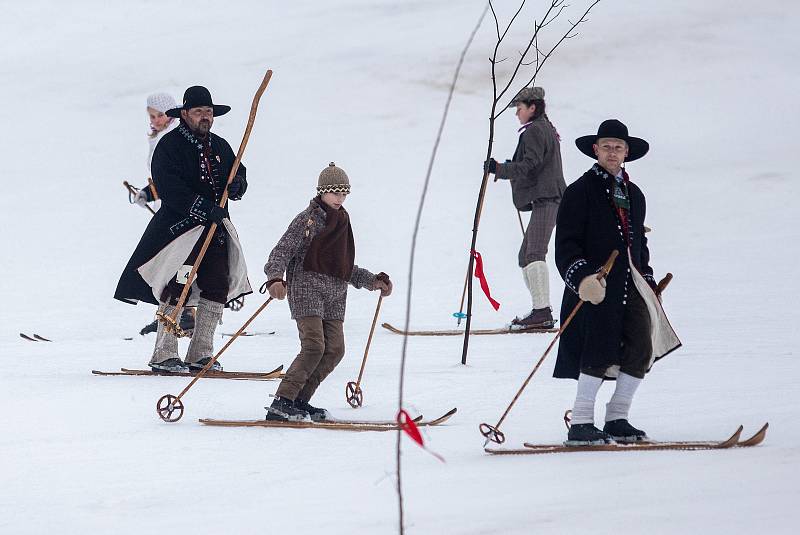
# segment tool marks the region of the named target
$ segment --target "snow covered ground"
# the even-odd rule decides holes
[[[153,341],[136,333],[152,316],[152,307],[124,305],[111,299],[119,275],[147,221],[148,213],[128,203],[120,181],[145,182],[145,95],[163,89],[179,98],[187,85],[206,84],[217,101],[234,107],[213,126],[237,148],[253,93],[267,68],[274,70],[245,158],[251,189],[232,209],[255,286],[263,282],[262,263],[290,220],[311,199],[318,171],[332,160],[348,171],[354,190],[347,202],[356,234],[358,264],[393,275],[396,294],[385,302],[380,319],[402,325],[412,221],[434,136],[458,54],[483,6],[483,2],[132,2],[121,4],[45,1],[0,3],[0,89],[4,184],[0,309],[0,402],[6,422],[0,435],[0,533],[394,533],[397,525],[393,434],[203,428],[196,418],[259,418],[277,383],[201,380],[185,397],[187,413],[179,424],[162,423],[153,410],[158,397],[184,388],[186,379],[94,377],[89,370],[145,366]],[[657,277],[674,272],[664,305],[685,346],[657,365],[638,395],[631,419],[658,439],[722,438],[744,423],[747,434],[769,420],[771,432],[762,446],[747,450],[489,458],[476,426],[496,421],[551,338],[541,335],[472,338],[468,366],[460,366],[461,338],[411,339],[406,382],[407,409],[431,417],[458,406],[450,425],[424,431],[431,448],[448,459],[444,465],[406,441],[403,472],[408,533],[795,533],[800,459],[797,345],[798,181],[791,170],[796,154],[800,6],[795,1],[602,1],[576,39],[566,42],[537,79],[547,90],[549,115],[560,131],[568,183],[592,164],[571,142],[613,116],[651,143],[651,154],[628,168],[647,196],[651,251]],[[467,58],[435,167],[420,236],[411,322],[415,328],[454,328],[451,314],[458,307],[485,144],[491,87],[487,75],[494,28],[487,18]],[[344,403],[344,384],[356,378],[377,295],[352,290],[345,327],[349,352],[313,400],[341,417],[390,418],[396,409],[400,337],[378,330],[364,379],[365,407],[355,412]],[[475,328],[500,326],[529,304],[516,262],[519,231],[506,182],[489,185],[478,244],[501,312],[497,313],[476,293]],[[564,439],[562,412],[571,405],[574,383],[550,379],[554,358],[549,358],[504,424],[509,446]],[[277,335],[242,339],[222,359],[227,369],[264,370],[290,363],[297,350],[296,330],[284,302],[271,305],[255,322],[256,330],[276,329]],[[499,119],[495,157],[511,157],[516,141],[516,120],[510,112]],[[225,315],[224,331],[234,331],[262,300],[254,294],[243,312]],[[39,333],[56,341],[32,343],[18,338],[18,332]],[[506,55],[513,58],[527,31],[515,32]],[[562,285],[553,268],[551,293],[557,309]],[[541,2],[531,2],[520,23],[541,13]],[[506,20],[517,3],[498,2],[498,10]],[[602,389],[597,412],[611,392]],[[587,2],[574,2],[572,18]]]

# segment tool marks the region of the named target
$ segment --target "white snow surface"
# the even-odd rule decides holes
[[[60,533],[395,533],[398,519],[394,472],[395,434],[203,427],[197,418],[260,419],[278,382],[200,381],[185,395],[186,413],[179,423],[163,423],[154,412],[158,397],[184,389],[184,378],[96,377],[89,370],[146,366],[154,339],[137,333],[152,318],[153,306],[128,306],[111,299],[119,275],[147,223],[148,213],[128,203],[120,181],[146,182],[146,94],[168,90],[179,100],[188,85],[202,84],[233,111],[215,121],[214,130],[238,148],[254,91],[268,67],[274,70],[245,155],[250,188],[231,211],[247,257],[252,285],[261,285],[265,258],[294,215],[308,205],[320,170],[332,160],[348,172],[354,189],[346,204],[354,224],[358,265],[392,274],[396,293],[384,302],[380,320],[403,325],[410,238],[424,175],[457,57],[484,5],[480,0],[459,2],[104,2],[2,2],[0,69],[4,195],[0,275],[0,402],[5,420],[0,437],[0,534]],[[601,453],[513,457],[485,455],[477,424],[497,421],[553,335],[472,337],[467,367],[460,364],[461,337],[409,340],[405,408],[432,418],[455,406],[459,413],[444,427],[423,430],[429,447],[447,458],[442,464],[404,438],[403,475],[407,533],[796,533],[800,452],[797,331],[798,180],[794,173],[798,126],[800,4],[792,1],[601,1],[575,39],[567,40],[540,73],[550,116],[560,133],[568,183],[592,165],[572,141],[613,116],[651,143],[651,153],[627,168],[647,196],[652,261],[657,277],[674,272],[664,305],[684,347],[658,363],[639,390],[630,419],[657,440],[726,438],[741,423],[748,435],[769,420],[770,434],[758,448],[712,452]],[[413,291],[412,328],[454,328],[486,142],[491,89],[487,59],[494,44],[494,26],[488,17],[467,57],[431,180],[420,232]],[[344,402],[344,383],[356,379],[377,298],[373,292],[351,290],[346,322],[348,354],[312,400],[340,417],[390,419],[396,412],[401,337],[377,328],[364,378],[365,406],[356,412]],[[507,182],[489,184],[478,242],[500,311],[494,312],[475,286],[474,328],[498,327],[530,307],[516,259],[520,236]],[[575,383],[551,378],[555,356],[550,355],[503,425],[509,446],[565,439],[561,416],[573,401]],[[242,338],[221,360],[229,370],[267,370],[292,361],[299,344],[285,301],[271,304],[254,323],[254,330],[277,330],[276,336]],[[509,70],[543,2],[529,2],[504,52],[503,74]],[[514,153],[517,123],[511,111],[498,118],[494,156],[501,161]],[[220,332],[234,332],[264,299],[256,293],[241,313],[226,313]],[[563,285],[550,259],[553,305],[558,310]],[[517,2],[497,2],[500,17],[507,21]],[[598,399],[598,420],[613,387],[605,384]],[[47,336],[53,343],[23,341],[19,332]],[[566,12],[573,20],[587,3],[581,0]],[[552,25],[548,42],[564,27]]]

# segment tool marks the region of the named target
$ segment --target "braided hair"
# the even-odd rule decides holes
[[[546,105],[544,100],[538,99],[527,101],[520,101],[527,106],[535,105],[535,110],[531,120],[532,121],[544,115],[544,117],[553,129],[555,133],[558,140],[561,141],[561,137],[556,128],[552,122],[549,118],[546,113]]]

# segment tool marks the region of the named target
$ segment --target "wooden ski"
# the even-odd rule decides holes
[[[199,422],[205,425],[227,427],[258,427],[300,429],[320,429],[354,431],[388,431],[401,429],[399,425],[394,421],[339,420],[322,422],[311,422],[305,421],[297,422],[275,421],[263,419],[257,420],[234,420],[200,419]],[[438,418],[431,420],[414,419],[417,427],[437,426],[447,421],[458,411],[454,408]]]
[[[413,336],[460,336],[464,334],[464,330],[459,329],[447,330],[430,330],[406,331],[398,328],[388,323],[383,323],[381,326],[385,329],[395,334]],[[470,330],[470,335],[490,335],[513,334],[546,333],[554,333],[559,331],[555,328],[543,328],[513,329],[506,327],[494,329],[474,329]]]
[[[729,438],[721,441],[684,441],[644,442],[626,444],[622,443],[580,446],[566,446],[562,444],[540,444],[524,443],[524,449],[509,449],[485,448],[485,452],[496,455],[515,455],[586,452],[655,451],[671,450],[676,451],[689,451],[723,449],[742,447],[751,447],[763,443],[769,424],[765,424],[762,428],[749,438],[740,441],[743,425],[739,427]]]
[[[222,379],[243,380],[271,380],[283,378],[283,364],[272,371],[266,372],[250,372],[228,371],[217,372],[209,371],[202,377]],[[121,368],[120,372],[111,372],[92,370],[92,374],[103,376],[151,376],[192,377],[197,373],[189,372],[172,372]]]

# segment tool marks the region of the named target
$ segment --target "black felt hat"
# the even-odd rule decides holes
[[[592,146],[601,138],[613,138],[620,139],[626,142],[628,146],[629,152],[628,156],[625,158],[625,162],[630,162],[638,159],[642,157],[648,152],[649,148],[648,142],[640,138],[629,136],[627,126],[615,118],[601,122],[596,135],[589,135],[580,137],[575,140],[576,145],[581,152],[594,159],[597,159]]]
[[[180,118],[180,111],[198,107],[212,107],[214,117],[223,115],[230,111],[230,106],[213,104],[212,98],[209,90],[202,86],[192,86],[187,89],[184,94],[182,106],[168,110],[166,113],[167,117]]]

